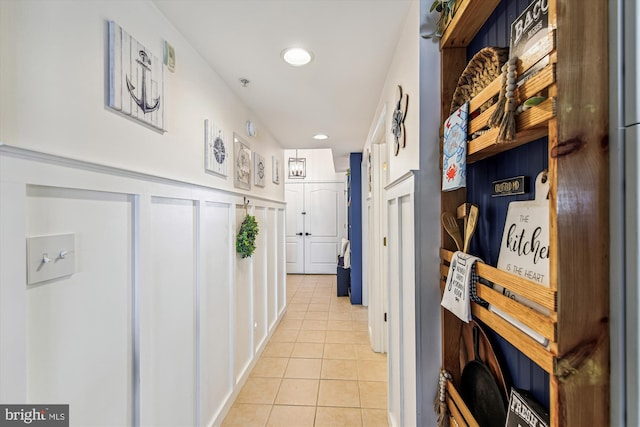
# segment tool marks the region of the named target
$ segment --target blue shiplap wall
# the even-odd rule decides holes
[[[361,188],[362,178],[361,173],[362,153],[350,153],[350,173],[349,196],[350,203],[348,208],[349,234],[351,253],[351,291],[350,300],[352,304],[362,304],[362,193]]]
[[[482,161],[468,165],[467,188],[468,201],[479,206],[480,212],[478,227],[470,247],[470,252],[480,257],[488,264],[496,265],[509,202],[519,200],[528,200],[532,198],[536,175],[544,169],[548,169],[547,139],[544,138]],[[505,340],[496,334],[488,331],[502,360],[503,371],[513,387],[530,391],[541,404],[549,408],[549,375]],[[467,48],[468,61],[483,47],[490,46],[508,47],[509,39],[510,25],[529,4],[529,0],[503,0]],[[491,184],[494,180],[524,175],[529,177],[531,191],[528,195],[491,198]]]

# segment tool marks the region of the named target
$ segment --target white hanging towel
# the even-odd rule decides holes
[[[347,243],[345,248],[344,257],[344,268],[347,269],[351,267],[350,260],[351,253],[350,248],[350,243],[347,239]]]
[[[475,264],[477,261],[482,262],[480,258],[465,253],[460,251],[454,253],[451,261],[441,305],[467,323],[472,319],[471,313],[470,302],[471,300],[488,308],[488,303],[480,299],[476,294],[476,286],[478,279]]]
[[[344,257],[346,249],[349,243],[348,239],[347,239],[343,237],[341,240],[341,242],[339,254],[340,257]]]

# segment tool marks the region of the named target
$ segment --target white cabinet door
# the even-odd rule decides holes
[[[305,187],[305,212],[304,216],[305,226],[305,274],[336,274],[337,257],[341,240],[345,233],[344,183],[307,183]]]
[[[286,215],[286,248],[287,274],[336,274],[337,256],[342,237],[346,237],[346,210],[344,194],[344,183],[289,183],[285,185]]]
[[[304,273],[304,218],[303,214],[304,210],[304,183],[296,184],[285,184],[286,218],[286,270],[288,274],[300,274]]]

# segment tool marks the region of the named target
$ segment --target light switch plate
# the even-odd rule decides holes
[[[29,237],[27,239],[27,280],[28,284],[34,284],[50,280],[72,275],[75,271],[76,254],[75,249],[75,233],[66,234]]]

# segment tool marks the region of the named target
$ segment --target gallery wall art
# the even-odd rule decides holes
[[[259,154],[254,152],[254,184],[257,186],[264,187],[266,180],[266,169],[265,158]]]
[[[205,146],[205,171],[213,173],[225,177],[228,175],[228,162],[229,154],[222,129],[215,126],[215,125],[211,120],[205,119],[204,124]]]
[[[279,159],[276,158],[276,156],[272,156],[272,182],[276,184],[280,184],[280,166]]]
[[[234,133],[234,153],[235,157],[234,170],[234,183],[235,187],[248,190],[251,188],[251,169],[252,155],[249,144],[242,140],[238,135]]]
[[[157,56],[131,36],[115,22],[111,21],[108,24],[109,38],[109,66],[108,105],[111,109],[161,131],[165,131],[164,118],[165,105],[164,86],[164,68],[162,58]]]

